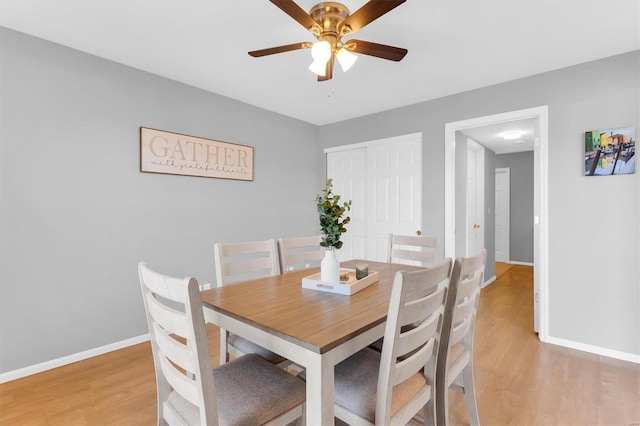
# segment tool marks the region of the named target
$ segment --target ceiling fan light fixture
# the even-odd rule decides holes
[[[329,42],[325,41],[319,41],[314,43],[311,49],[311,54],[314,61],[309,67],[309,70],[318,75],[323,76],[326,74],[326,65],[328,61],[331,57],[331,46]]]
[[[314,61],[322,62],[326,63],[331,56],[331,44],[327,41],[319,41],[314,43],[311,49],[311,54]]]
[[[521,138],[524,134],[525,132],[519,130],[515,130],[513,131],[509,131],[502,133],[502,137],[506,140],[515,140]]]
[[[317,75],[321,76],[325,76],[326,74],[326,61],[324,62],[319,61],[315,60],[308,68],[310,71]]]
[[[341,66],[342,70],[346,72],[353,66],[358,58],[356,55],[348,51],[346,48],[342,47],[337,51],[336,57]]]

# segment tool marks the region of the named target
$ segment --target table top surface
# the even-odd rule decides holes
[[[319,268],[313,268],[245,281],[200,292],[204,307],[213,310],[260,329],[288,340],[317,353],[324,353],[377,325],[385,321],[394,278],[397,272],[403,270],[409,271],[422,269],[421,267],[360,260],[351,260],[346,262],[341,262],[341,268],[355,268],[355,263],[368,263],[370,272],[377,271],[379,275],[379,281],[350,296],[302,288],[302,278],[319,273]]]

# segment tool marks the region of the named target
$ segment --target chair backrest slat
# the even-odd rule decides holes
[[[226,257],[250,254],[271,253],[273,249],[272,245],[274,240],[267,240],[246,242],[234,243],[220,244],[220,251],[222,256]]]
[[[398,337],[398,343],[396,351],[397,356],[404,356],[424,345],[437,331],[437,327],[439,327],[440,315],[431,315],[431,317],[425,320],[416,327],[404,332],[400,333]],[[444,303],[444,297],[441,302]]]
[[[452,346],[462,341],[469,331],[471,327],[472,321],[472,316],[467,316],[462,322],[454,326],[452,330],[451,335],[449,342],[449,345]]]
[[[216,243],[214,247],[217,285],[220,286],[250,279],[276,275],[280,274],[280,268],[276,244],[274,238],[269,240],[226,244]]]
[[[439,288],[433,293],[421,299],[419,299],[411,303],[407,303],[400,314],[399,321],[402,325],[408,325],[424,319],[424,312],[432,312],[443,303],[446,292],[446,288]]]
[[[464,258],[464,262],[461,262],[460,272],[460,276],[464,278],[470,275],[484,272],[485,265],[486,261],[486,249],[482,249],[478,255],[470,257]]]
[[[388,255],[387,262],[417,264],[421,266],[429,267],[435,265],[440,259],[440,238],[436,237],[418,236],[409,236],[390,234],[388,242]]]
[[[282,273],[293,270],[287,268],[294,268],[290,265],[304,265],[304,268],[308,268],[319,265],[320,262],[322,261],[323,255],[322,251],[318,250],[319,251],[312,251],[296,253],[292,253],[288,254],[286,260],[286,265],[283,260],[283,266],[287,267],[281,269]]]
[[[161,354],[160,357],[161,367],[163,374],[170,386],[184,398],[191,403],[197,406],[201,405],[199,398],[197,385],[195,381],[188,378],[169,361],[165,354]]]
[[[394,365],[394,379],[393,386],[397,386],[398,384],[403,382],[420,370],[421,370],[434,355],[434,346],[437,340],[433,335],[422,348]]]
[[[161,303],[151,294],[147,294],[145,298],[147,303],[150,314],[153,318],[154,322],[161,325],[165,329],[172,333],[182,337],[187,337],[189,333],[189,329],[187,321],[183,313],[181,313]]]
[[[178,290],[184,283],[184,279],[182,279],[171,277],[155,272],[147,267],[144,271],[144,285],[149,291],[166,299],[183,304],[185,303],[185,298],[184,293]]]
[[[468,297],[462,300],[457,306],[453,314],[453,324],[455,325],[459,323],[472,314],[475,307],[476,302],[474,297]]]
[[[195,355],[191,349],[186,345],[178,341],[159,325],[156,322],[153,326],[157,344],[160,350],[175,364],[187,371],[192,371],[196,368],[194,360]]]
[[[393,240],[394,244],[403,245],[407,245],[411,246],[416,245],[417,240],[420,242],[419,246],[436,248],[439,243],[439,238],[435,237],[421,236],[408,236],[393,234]]]
[[[280,261],[280,265],[281,273],[285,273],[294,270],[304,269],[319,266],[325,252],[320,245],[322,239],[320,235],[315,236],[284,238],[278,239],[278,249]]]
[[[457,297],[458,300],[466,298],[470,296],[479,290],[481,284],[482,274],[481,272],[477,272],[472,275],[468,277],[462,278],[458,286],[458,290]]]
[[[403,260],[409,260],[421,262],[434,263],[436,260],[436,254],[433,252],[425,252],[402,249],[392,249],[391,259],[402,261]]]
[[[236,260],[236,261],[227,263],[224,268],[225,272],[225,280],[230,277],[248,272],[252,272],[254,273],[253,277],[258,278],[264,276],[268,276],[272,275],[272,268],[271,259],[267,258],[257,258],[253,259],[248,259]]]

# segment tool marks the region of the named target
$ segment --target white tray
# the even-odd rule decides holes
[[[311,289],[321,291],[346,295],[351,295],[361,290],[378,281],[378,272],[374,271],[369,272],[368,276],[359,280],[356,280],[355,275],[355,270],[343,268],[340,270],[349,272],[349,280],[338,283],[324,282],[320,280],[321,272],[307,277],[302,278],[302,288]]]

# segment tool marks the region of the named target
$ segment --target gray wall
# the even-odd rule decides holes
[[[532,263],[534,259],[533,221],[534,211],[534,155],[533,151],[496,155],[495,168],[510,168],[510,238],[509,245],[511,261]]]
[[[640,355],[639,235],[638,210],[638,174],[603,178],[588,178],[583,176],[584,132],[588,130],[624,126],[639,127],[640,51],[621,55],[501,84],[325,126],[319,130],[319,153],[323,148],[419,132],[423,133],[423,212],[424,234],[444,236],[444,123],[544,105],[549,107],[549,200],[549,333],[551,337],[623,352]],[[594,251],[600,247],[608,247],[615,251],[616,267],[610,267],[594,261]],[[594,240],[592,231],[595,223],[607,223],[612,217],[626,226],[610,226]],[[599,202],[593,202],[594,194],[598,194]]]
[[[312,125],[15,32],[0,27],[0,118],[0,373],[39,363],[148,333],[137,275],[137,263],[142,260],[174,276],[194,275],[201,283],[214,282],[213,243],[228,242],[318,233],[314,199],[320,189],[317,171],[317,127]],[[139,129],[140,125],[256,147],[254,182],[139,173]]]

